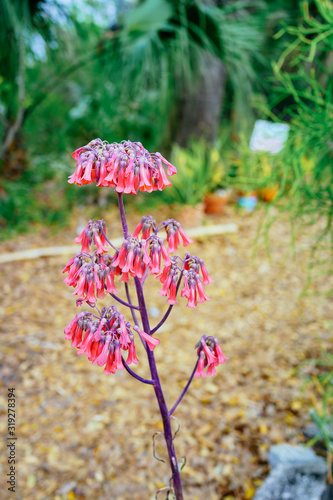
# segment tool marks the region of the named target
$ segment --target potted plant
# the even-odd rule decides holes
[[[207,146],[202,140],[191,144],[190,148],[186,150],[176,145],[172,149],[172,161],[178,165],[178,175],[170,189],[163,192],[163,198],[166,203],[172,205],[173,211],[177,214],[177,218],[184,227],[193,227],[201,224],[204,212],[204,208],[203,201],[211,183],[212,174],[210,168],[207,168]]]
[[[216,148],[212,148],[208,153],[207,164],[208,168],[211,173],[211,177],[209,185],[209,190],[205,196],[204,201],[206,214],[222,214],[225,206],[230,199],[231,193],[230,189],[226,188],[223,182],[225,171],[225,167],[219,152]]]

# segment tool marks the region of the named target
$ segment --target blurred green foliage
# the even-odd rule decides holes
[[[310,416],[316,427],[317,431],[307,444],[309,446],[313,446],[318,443],[323,444],[327,452],[328,468],[328,475],[330,482],[332,479],[332,467],[333,445],[333,415],[332,411],[333,407],[333,356],[329,353],[323,352],[321,359],[314,359],[307,361],[307,364],[311,364],[313,373],[306,378],[306,386],[313,403],[313,407],[310,411]]]
[[[0,185],[0,220],[2,237],[27,228],[30,222],[64,219],[64,215],[80,192],[70,195],[64,185],[73,168],[69,155],[74,149],[96,137],[119,141],[125,138],[142,141],[147,148],[168,152],[172,149],[182,117],[183,102],[196,86],[203,62],[207,55],[221,61],[226,69],[227,106],[221,110],[221,118],[230,123],[232,113],[236,122],[252,113],[249,96],[261,89],[261,74],[270,69],[264,47],[280,20],[288,18],[291,10],[284,8],[288,3],[281,0],[274,9],[265,1],[207,2],[196,1],[148,0],[127,7],[122,1],[113,25],[101,24],[83,12],[90,2],[82,0],[81,8],[65,8],[62,3],[49,0],[4,0],[0,5],[0,138],[1,142]],[[55,183],[53,188],[61,193],[57,204],[37,195],[40,185],[52,178]],[[92,3],[95,8],[103,11],[103,3]],[[65,164],[55,160],[68,157]]]
[[[0,59],[0,133],[2,145],[0,172],[0,221],[3,237],[15,230],[21,231],[32,222],[63,221],[73,204],[82,202],[82,190],[67,190],[66,179],[73,169],[72,150],[97,136],[116,141],[126,138],[142,141],[147,148],[173,154],[175,161],[179,161],[179,183],[161,198],[165,202],[194,203],[215,187],[232,184],[239,188],[258,188],[278,182],[280,186],[279,199],[286,196],[293,205],[293,213],[306,212],[314,202],[321,213],[329,208],[322,201],[332,196],[330,184],[331,152],[329,135],[331,124],[331,37],[330,30],[331,2],[321,1],[311,2],[309,15],[304,2],[245,0],[211,2],[188,0],[147,0],[131,4],[119,2],[113,26],[99,23],[85,11],[85,4],[103,10],[103,3],[82,1],[82,8],[70,8],[51,0],[5,0],[1,2]],[[174,145],[184,111],[184,102],[201,81],[199,77],[207,54],[222,63],[226,74],[223,105],[218,111],[220,129],[215,146],[225,178],[221,180],[203,140],[191,142],[187,152]],[[255,154],[248,149],[248,135],[255,116],[289,121],[292,127],[291,138],[285,152],[272,159],[264,154]],[[41,193],[48,182],[59,195],[53,201],[50,192]],[[311,173],[303,169],[313,160],[317,160]],[[184,177],[188,180],[186,193],[182,188]],[[96,194],[87,196],[96,203]],[[276,61],[273,73],[270,61]],[[297,24],[302,11],[303,22]]]
[[[287,121],[290,126],[289,139],[283,151],[271,157],[250,150],[247,139],[240,141],[240,146],[235,161],[237,165],[237,177],[233,180],[235,185],[252,190],[268,185],[279,185],[279,191],[272,205],[279,210],[278,214],[288,214],[295,232],[307,226],[313,226],[317,228],[312,247],[309,269],[309,283],[316,277],[332,271],[333,225],[333,144],[332,140],[333,120],[333,3],[325,0],[317,0],[313,3],[301,2],[302,22],[295,26],[285,26],[276,36],[291,35],[292,39],[273,66],[275,78],[274,90],[267,105],[259,105],[262,112],[274,121]],[[261,229],[261,235],[266,239],[272,225],[276,219],[276,214],[269,205],[267,218]],[[278,101],[281,110],[277,113],[273,112]]]

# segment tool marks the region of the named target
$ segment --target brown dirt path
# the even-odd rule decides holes
[[[301,429],[308,421],[309,398],[302,391],[303,377],[295,372],[306,358],[319,356],[321,349],[332,347],[333,300],[317,296],[299,298],[305,279],[306,251],[300,252],[295,262],[288,259],[289,237],[288,224],[280,221],[273,227],[271,243],[271,261],[261,249],[252,264],[252,245],[259,218],[258,214],[242,217],[229,210],[227,215],[213,222],[238,222],[240,229],[237,234],[216,237],[193,243],[191,253],[202,256],[215,282],[205,289],[211,301],[201,305],[195,311],[187,309],[185,299],[180,299],[168,322],[158,333],[161,343],[155,351],[167,399],[171,405],[176,400],[192,369],[195,357],[194,345],[203,333],[218,335],[229,361],[218,369],[217,378],[196,379],[175,415],[182,425],[175,442],[179,457],[186,455],[187,463],[182,474],[187,500],[249,499],[267,473],[267,450],[271,444],[286,441],[290,443],[302,443]],[[75,301],[69,288],[63,284],[61,271],[67,260],[62,256],[0,265],[2,289],[0,308],[1,349],[0,384],[1,435],[6,437],[7,387],[15,386],[17,395],[17,443],[20,498],[29,500],[56,499],[145,500],[154,498],[154,492],[168,482],[168,468],[152,457],[152,435],[162,429],[152,389],[139,383],[123,372],[107,377],[99,367],[93,366],[64,340],[63,331],[76,312]],[[20,250],[40,245],[71,244],[76,228],[75,222],[65,233],[52,236],[46,229],[1,244],[0,251]],[[165,300],[158,295],[159,282],[151,277],[146,282],[151,305],[162,313],[166,308]],[[144,353],[139,349],[137,373],[148,376]],[[1,452],[2,478],[8,467],[6,453]],[[160,435],[156,442],[158,455],[165,457]],[[120,234],[119,222],[112,225],[116,237]],[[325,285],[325,277],[313,287],[318,290]],[[304,234],[299,244],[308,244],[309,238]]]

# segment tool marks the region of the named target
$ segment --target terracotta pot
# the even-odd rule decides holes
[[[184,228],[189,228],[196,227],[201,225],[204,213],[203,206],[202,202],[199,205],[193,206],[185,205],[180,207],[174,217],[182,226]]]
[[[212,193],[214,194],[207,194],[204,199],[205,206],[204,210],[206,214],[222,214],[224,210],[225,205],[227,204],[230,198],[230,193],[224,190],[224,194]]]
[[[275,198],[279,190],[279,186],[277,184],[276,186],[263,188],[261,191],[261,197],[263,201],[268,202],[268,203],[273,201]]]

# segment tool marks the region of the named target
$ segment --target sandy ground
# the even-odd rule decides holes
[[[182,426],[175,441],[178,458],[186,456],[186,465],[182,473],[185,495],[187,500],[250,499],[267,474],[267,451],[271,444],[285,442],[294,444],[303,442],[302,429],[309,421],[308,410],[311,404],[309,393],[303,391],[304,378],[310,369],[304,362],[307,358],[318,357],[323,349],[332,349],[333,300],[314,294],[299,298],[306,279],[307,250],[300,251],[295,259],[290,259],[288,222],[278,221],[271,232],[271,258],[261,248],[253,260],[253,245],[260,214],[242,216],[230,208],[225,216],[205,219],[205,223],[237,222],[239,233],[198,240],[190,247],[191,253],[201,256],[215,281],[205,289],[211,299],[194,310],[187,308],[185,299],[180,299],[169,319],[156,336],[162,340],[155,352],[167,400],[171,406],[185,385],[195,361],[194,345],[203,333],[218,336],[229,361],[218,367],[217,377],[196,379],[175,415]],[[154,459],[152,451],[152,436],[162,428],[152,387],[141,384],[124,372],[105,377],[102,368],[93,365],[84,357],[80,357],[65,339],[62,331],[77,312],[71,289],[62,283],[62,269],[71,256],[62,256],[1,264],[0,269],[2,292],[0,305],[1,325],[0,407],[1,415],[1,476],[6,498],[15,498],[6,489],[4,478],[8,471],[6,444],[7,430],[7,387],[16,387],[16,404],[17,498],[38,500],[47,499],[148,500],[155,498],[155,492],[168,483],[168,466]],[[1,244],[0,251],[5,252],[43,246],[71,244],[76,234],[78,220],[74,218],[71,227],[55,235],[44,229]],[[158,295],[159,282],[151,276],[145,287],[153,326],[167,308],[166,300]],[[108,217],[108,235],[120,236],[120,227],[113,212]],[[137,373],[148,377],[145,353],[139,348]],[[322,277],[309,290],[316,293],[327,286],[327,277]],[[165,458],[162,435],[155,437],[159,458]],[[310,236],[304,233],[297,242],[302,249],[310,243]],[[130,227],[135,229],[134,215],[129,215]]]

